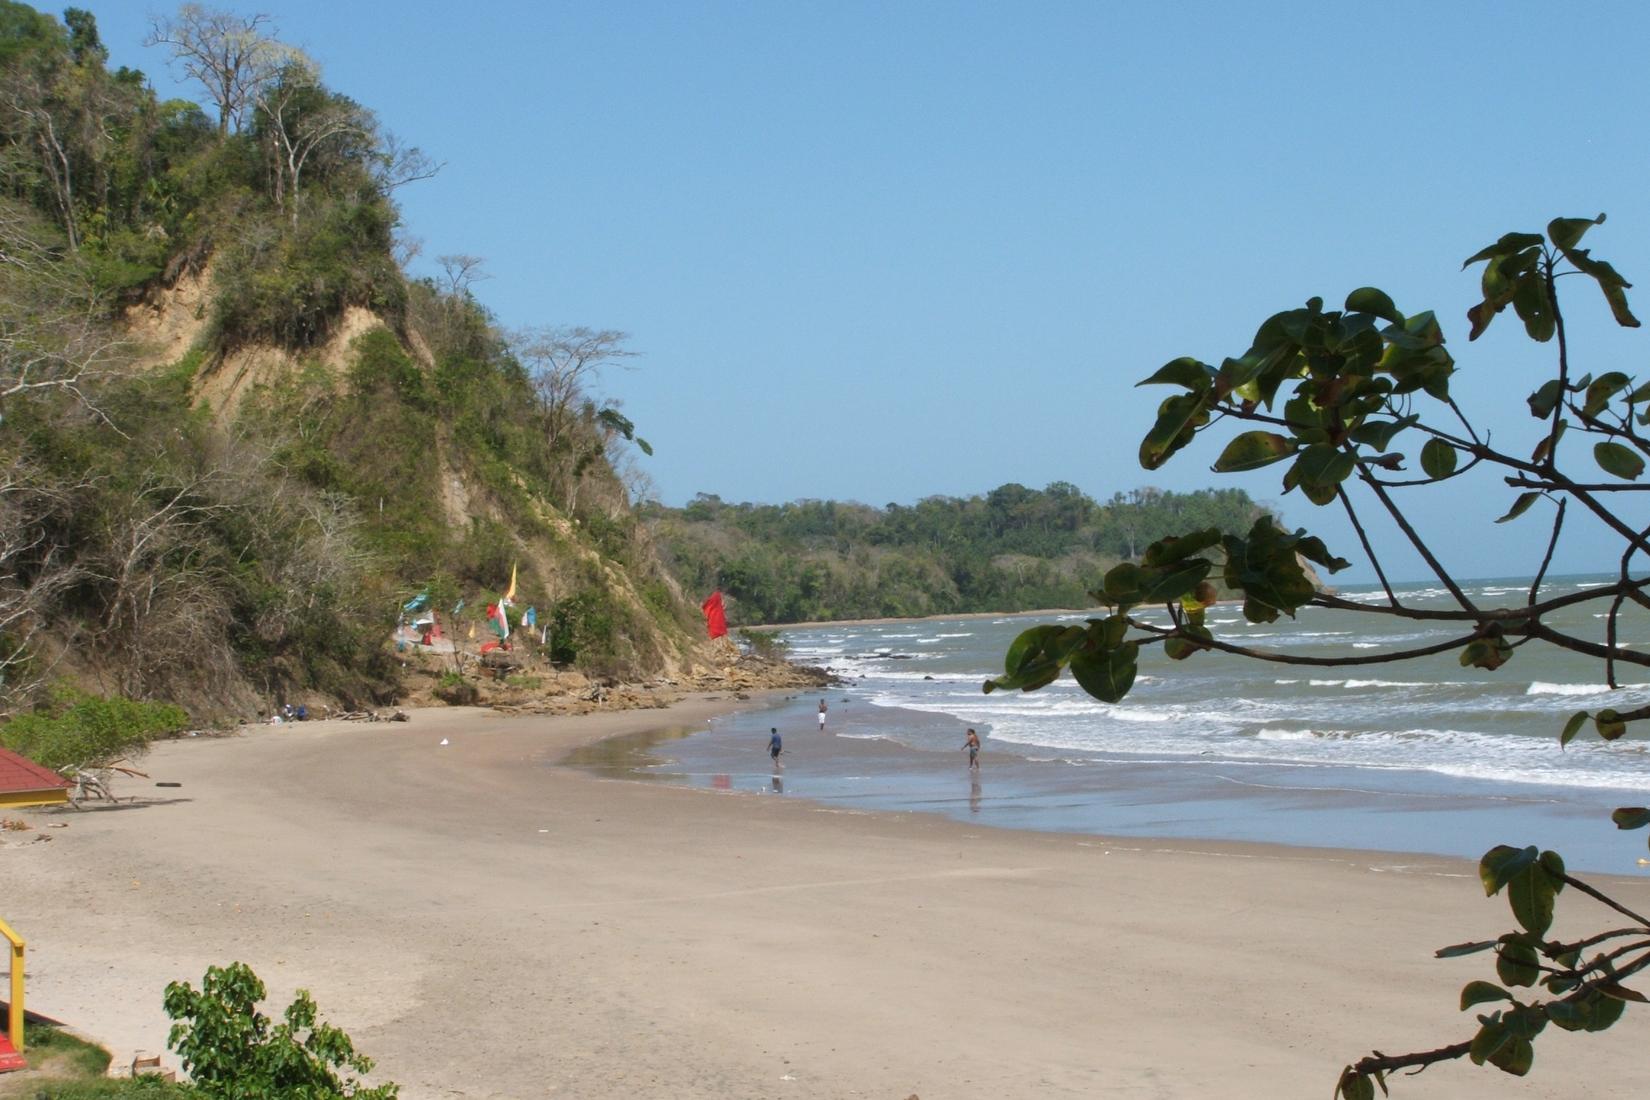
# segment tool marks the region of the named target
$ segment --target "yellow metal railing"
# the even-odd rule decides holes
[[[24,961],[25,941],[4,920],[0,920],[0,936],[10,942],[10,985],[8,1029],[10,1041],[14,1049],[20,1053],[24,1050]]]

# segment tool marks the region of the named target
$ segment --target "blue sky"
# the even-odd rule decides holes
[[[625,330],[638,357],[603,381],[657,450],[644,465],[666,503],[710,491],[730,500],[851,499],[877,504],[1068,479],[1101,500],[1122,489],[1239,484],[1361,561],[1341,517],[1279,492],[1282,466],[1233,479],[1208,471],[1221,443],[1211,438],[1151,474],[1137,467],[1134,451],[1164,392],[1132,386],[1172,357],[1240,354],[1265,316],[1319,294],[1334,305],[1358,285],[1382,286],[1406,312],[1435,308],[1452,340],[1461,404],[1508,449],[1527,449],[1535,427],[1522,402],[1552,361],[1504,319],[1471,346],[1463,318],[1478,285],[1460,261],[1507,230],[1539,230],[1552,216],[1610,214],[1588,243],[1630,278],[1650,279],[1649,6],[1631,3],[1148,4],[790,3],[265,2],[282,38],[317,57],[329,84],[375,109],[387,126],[448,164],[439,177],[401,192],[406,232],[423,241],[424,262],[449,252],[485,256],[491,277],[477,293],[505,325],[577,324]],[[1514,493],[1488,477],[1414,495],[1420,520],[1463,576],[1528,573],[1547,537],[1536,508],[1515,525],[1493,526]],[[1576,283],[1566,301],[1579,370],[1646,372],[1647,334],[1613,331],[1599,296]],[[148,16],[169,6],[91,3],[115,63],[142,68],[164,93],[200,94],[172,83],[162,53],[140,46]],[[1618,553],[1610,540],[1577,524],[1557,564],[1568,570],[1609,567]],[[1377,541],[1397,577],[1420,576],[1422,566],[1377,522]]]

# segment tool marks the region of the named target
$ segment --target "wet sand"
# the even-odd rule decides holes
[[[103,812],[15,811],[54,839],[0,848],[0,914],[29,939],[29,1004],[112,1045],[118,1062],[165,1047],[161,989],[214,963],[245,960],[269,983],[275,1012],[302,986],[409,1097],[874,1097],[888,1100],[1060,1096],[1273,1098],[1328,1095],[1339,1067],[1375,1046],[1389,1053],[1456,1042],[1474,1029],[1455,1001],[1465,981],[1491,976],[1482,957],[1434,961],[1436,946],[1497,935],[1512,925],[1503,899],[1484,899],[1470,863],[1448,859],[1214,843],[1145,841],[995,829],[924,814],[859,812],[790,798],[733,797],[711,790],[603,778],[548,762],[578,746],[663,725],[692,730],[733,704],[704,698],[671,709],[566,718],[507,718],[479,710],[419,710],[407,724],[307,723],[157,747],[144,769],[179,788],[124,787],[145,800]],[[1542,1035],[1533,1076],[1522,1083],[1471,1065],[1440,1066],[1394,1085],[1399,1097],[1626,1095],[1639,1088],[1650,1014],[1637,1008],[1604,1036]],[[1650,907],[1650,882],[1598,879],[1640,910]],[[1603,926],[1595,905],[1564,898],[1569,930]]]

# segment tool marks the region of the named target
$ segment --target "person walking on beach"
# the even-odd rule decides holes
[[[771,758],[776,766],[781,766],[779,760],[782,751],[782,740],[776,728],[771,728],[771,732],[770,741],[768,746]]]
[[[980,741],[974,729],[968,728],[966,735],[964,748],[969,752],[969,766],[971,770],[978,770],[978,754],[980,747]]]
[[[818,717],[818,727],[822,732],[825,727],[828,707],[825,699],[821,698],[819,703],[817,715]]]

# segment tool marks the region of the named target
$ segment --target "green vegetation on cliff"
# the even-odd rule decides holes
[[[1249,525],[1264,510],[1241,490],[1199,490],[1188,494],[1141,488],[1099,504],[1070,483],[1057,482],[1040,491],[1011,483],[969,498],[929,497],[912,506],[803,501],[781,505],[730,504],[702,494],[681,510],[650,503],[641,508],[663,555],[687,591],[702,594],[720,587],[729,598],[730,620],[750,624],[1086,606],[1103,570],[1169,531],[1189,525]]]
[[[64,678],[101,694],[184,703],[201,718],[239,713],[307,692],[358,705],[395,698],[400,667],[385,643],[401,603],[421,590],[444,612],[467,600],[458,630],[479,617],[519,565],[518,604],[538,606],[555,657],[599,674],[646,674],[687,654],[696,619],[654,559],[611,460],[639,439],[631,422],[593,392],[601,367],[626,353],[619,333],[550,327],[507,335],[469,292],[477,260],[443,257],[446,279],[409,279],[395,259],[396,188],[434,172],[430,160],[384,131],[370,110],[327,88],[310,58],[275,38],[270,21],[187,5],[154,23],[155,58],[196,79],[215,118],[193,102],[158,100],[141,72],[109,69],[93,15],[71,7],[61,22],[22,3],[0,0],[0,588],[0,716],[27,712]]]

